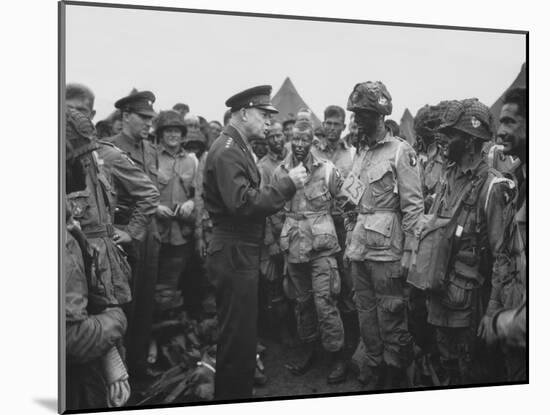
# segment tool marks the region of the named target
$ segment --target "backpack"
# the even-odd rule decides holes
[[[467,184],[461,192],[449,217],[445,218],[437,216],[441,206],[446,188],[446,183],[444,183],[434,202],[433,213],[421,215],[414,232],[414,240],[412,246],[407,282],[420,290],[441,291],[446,287],[454,256],[463,232],[464,226],[471,210],[475,208],[480,191],[488,176],[488,170],[481,176]]]

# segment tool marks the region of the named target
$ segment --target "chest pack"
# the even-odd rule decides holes
[[[421,290],[440,291],[446,287],[453,261],[458,249],[468,217],[472,214],[476,215],[477,204],[480,192],[488,177],[488,170],[482,175],[467,183],[461,190],[454,200],[453,207],[444,218],[439,214],[443,201],[443,196],[447,190],[447,182],[443,183],[432,208],[431,213],[421,215],[414,232],[415,238],[412,247],[407,282]]]

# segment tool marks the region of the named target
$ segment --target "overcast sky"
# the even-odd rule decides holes
[[[144,10],[134,10],[68,5],[66,16],[66,81],[88,84],[96,95],[96,122],[114,110],[114,102],[134,88],[153,91],[157,98],[154,106],[157,111],[170,108],[177,102],[188,103],[193,113],[222,121],[226,98],[243,89],[260,84],[272,84],[274,95],[286,77],[290,77],[303,99],[321,119],[325,106],[335,104],[344,107],[355,83],[378,79],[385,83],[393,97],[393,114],[389,117],[399,121],[406,107],[414,114],[425,103],[436,103],[442,100],[477,97],[490,107],[516,76],[525,58],[525,35],[345,23],[305,21]]]

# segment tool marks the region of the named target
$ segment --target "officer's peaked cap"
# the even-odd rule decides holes
[[[278,111],[272,104],[270,96],[272,89],[271,85],[262,85],[247,89],[238,93],[227,99],[225,103],[227,107],[230,107],[231,111],[234,112],[242,108],[250,108],[255,107],[274,113],[278,113]]]
[[[115,102],[115,107],[123,111],[130,112],[134,112],[139,114],[153,117],[157,115],[153,108],[152,104],[155,102],[155,95],[150,91],[143,91],[139,92],[136,92],[122,98]]]

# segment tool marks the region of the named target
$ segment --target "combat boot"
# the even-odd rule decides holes
[[[315,343],[310,343],[306,345],[306,352],[303,358],[297,361],[289,363],[284,366],[294,375],[298,376],[304,374],[311,369],[313,365],[318,359],[319,355],[319,351]]]
[[[331,353],[331,360],[332,360],[329,373],[327,377],[327,384],[335,384],[344,382],[346,380],[347,370],[347,365],[343,355],[343,349],[336,352]]]
[[[383,366],[365,366],[363,371],[358,375],[358,380],[361,384],[365,386],[365,390],[369,391],[373,390],[377,390],[381,389],[381,383],[384,377],[383,374]]]

